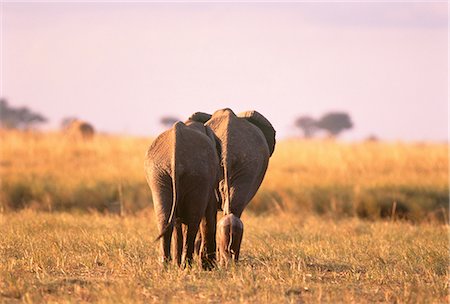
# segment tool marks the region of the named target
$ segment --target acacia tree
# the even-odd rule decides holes
[[[317,122],[314,118],[304,115],[306,116],[301,116],[297,118],[295,122],[295,126],[301,129],[302,129],[305,138],[311,138],[317,130]]]
[[[324,115],[316,124],[317,127],[326,130],[332,137],[336,137],[343,131],[347,129],[351,129],[353,126],[353,124],[350,117],[347,113],[343,112],[331,112]]]
[[[26,130],[31,128],[35,125],[41,124],[47,122],[47,118],[40,114],[32,111],[26,107],[21,107],[15,108],[9,105],[6,99],[2,98],[0,101],[0,125],[2,128],[15,129],[19,129]]]

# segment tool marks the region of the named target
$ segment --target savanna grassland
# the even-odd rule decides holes
[[[364,221],[355,218],[338,221],[324,220],[316,216],[268,215],[244,215],[245,230],[240,263],[237,267],[219,268],[208,272],[195,265],[191,269],[181,270],[173,266],[164,271],[157,262],[157,249],[153,241],[157,231],[151,212],[125,217],[96,214],[45,213],[27,210],[2,215],[0,229],[0,301],[9,303],[22,302],[95,302],[118,303],[161,302],[200,303],[204,302],[223,303],[249,302],[254,303],[311,303],[324,302],[361,303],[382,302],[405,303],[448,303],[448,225],[414,224],[402,222]]]
[[[151,206],[151,196],[144,178],[143,157],[152,139],[100,135],[87,142],[56,134],[8,132],[1,132],[0,161],[0,302],[93,302],[124,303],[147,302],[225,302],[280,303],[353,302],[448,303],[449,246],[448,205],[448,149],[446,144],[413,144],[376,142],[356,143],[342,143],[330,141],[283,141],[278,144],[262,187],[245,212],[243,218],[245,228],[240,265],[203,272],[197,265],[185,270],[174,268],[162,269],[157,262],[157,246],[153,241],[157,233]],[[117,205],[121,206],[123,216],[118,216]]]
[[[391,217],[394,205],[394,216],[414,221],[433,220],[448,221],[449,186],[448,181],[448,144],[415,144],[372,142],[354,143],[342,143],[331,141],[292,141],[278,142],[263,184],[247,210],[257,214],[275,211],[294,212],[300,214],[310,213],[334,217],[357,217],[373,219]],[[26,134],[18,132],[0,132],[1,147],[0,152],[0,175],[1,179],[0,206],[1,210],[19,210],[25,208],[48,211],[84,211],[89,210],[106,211],[116,202],[121,202],[125,213],[135,213],[148,207],[151,203],[151,197],[144,175],[143,163],[145,153],[152,140],[148,138],[98,136],[88,141],[77,140],[57,133],[43,134]]]

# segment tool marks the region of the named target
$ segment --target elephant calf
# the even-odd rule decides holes
[[[185,123],[179,122],[175,123],[171,129],[161,134],[152,144],[147,153],[145,163],[146,176],[152,195],[158,226],[160,233],[162,262],[168,262],[171,258],[171,240],[173,231],[175,227],[175,257],[179,266],[183,262],[190,264],[193,256],[194,244],[201,220],[205,219],[201,229],[203,244],[202,257],[203,265],[210,265],[209,261],[215,259],[216,245],[215,241],[217,205],[214,193],[217,184],[219,163],[213,132],[201,123],[189,121]],[[183,236],[182,225],[186,228]]]
[[[233,214],[228,214],[221,218],[217,225],[217,232],[218,254],[218,259],[221,264],[226,265],[231,259],[237,262],[239,258],[240,247],[242,239],[243,233],[243,225],[242,221],[238,217]]]

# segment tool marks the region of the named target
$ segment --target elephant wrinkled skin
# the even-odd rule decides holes
[[[217,110],[213,115],[199,112],[192,115],[190,119],[205,123],[205,125],[212,129],[215,135],[219,152],[221,156],[221,178],[218,189],[221,195],[222,207],[225,216],[231,214],[239,218],[247,205],[254,196],[261,185],[267,169],[270,156],[273,154],[275,146],[275,130],[268,120],[258,112],[254,111],[250,111],[244,112],[236,116],[232,110],[228,109]],[[232,237],[220,235],[222,233],[230,233],[222,229],[218,231],[218,239],[229,239]],[[219,248],[219,252],[226,252],[227,248]],[[218,246],[223,246],[220,242]]]
[[[187,120],[186,124],[179,122],[175,123],[171,129],[161,134],[152,144],[147,153],[145,163],[146,176],[152,195],[161,241],[161,251],[162,259],[165,263],[171,259],[171,238],[174,233],[175,245],[175,252],[174,256],[178,265],[185,263],[190,264],[192,260],[195,239],[202,219],[201,233],[203,242],[202,247],[202,260],[204,267],[214,262],[216,251],[216,224],[217,204],[214,191],[217,186],[217,180],[219,164],[213,132],[201,123]]]

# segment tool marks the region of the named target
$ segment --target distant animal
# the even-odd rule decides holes
[[[231,260],[238,261],[239,257],[241,241],[242,241],[243,231],[244,228],[241,219],[233,214],[229,214],[224,216],[223,216],[217,225],[217,233],[218,255],[218,260],[222,265],[226,265]]]
[[[95,130],[93,126],[87,122],[77,119],[72,119],[71,121],[67,122],[64,128],[65,133],[71,137],[76,138],[89,139],[93,138],[94,134],[95,134]]]
[[[226,108],[215,112],[212,115],[199,112],[192,115],[191,119],[201,122],[212,129],[216,137],[219,152],[221,156],[220,181],[218,189],[221,200],[221,207],[225,216],[231,214],[240,219],[242,213],[261,185],[267,169],[269,160],[274,151],[276,142],[275,137],[276,131],[268,120],[262,115],[256,111],[250,111],[244,112],[236,116],[234,112],[230,109]],[[230,233],[230,230],[223,229],[217,231],[217,239],[232,239],[232,236],[220,235]],[[227,252],[227,247],[226,249],[224,243],[219,243],[219,252]],[[239,255],[235,256],[236,261]]]
[[[210,268],[214,263],[216,252],[216,226],[217,204],[213,189],[217,188],[219,161],[216,149],[214,135],[211,129],[198,122],[189,120],[185,123],[176,122],[172,128],[159,135],[147,151],[145,162],[146,177],[152,193],[153,202],[158,225],[162,262],[167,264],[171,259],[171,238],[174,233],[175,245],[174,257],[178,265],[191,265],[194,249],[194,244],[201,220],[202,250],[202,264],[204,268]]]

